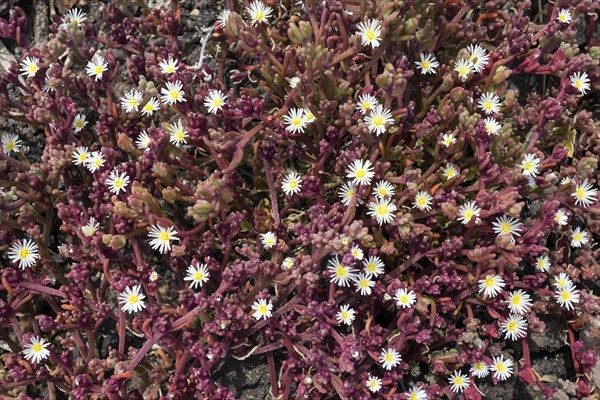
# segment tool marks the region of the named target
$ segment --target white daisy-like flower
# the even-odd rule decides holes
[[[572,16],[569,10],[565,9],[561,9],[558,14],[557,19],[559,22],[564,23],[570,23],[572,20]]]
[[[80,132],[88,123],[86,119],[86,116],[82,114],[77,114],[73,121],[72,126],[75,132]]]
[[[225,103],[227,96],[220,90],[210,90],[208,95],[205,99],[204,105],[208,110],[209,113],[215,114],[222,109]]]
[[[481,210],[476,204],[475,201],[471,201],[464,204],[458,210],[459,216],[458,220],[465,224],[469,223],[474,217],[478,222]]]
[[[356,185],[370,185],[372,179],[375,174],[374,169],[371,164],[370,160],[365,160],[357,159],[350,165],[346,171],[346,177],[353,179],[353,183]]]
[[[529,311],[531,308],[532,303],[530,295],[520,289],[510,293],[506,301],[506,303],[511,312],[511,313],[520,314],[522,315]]]
[[[394,188],[388,181],[380,180],[376,185],[374,189],[374,194],[377,198],[381,199],[394,196],[395,192]]]
[[[288,113],[288,114],[283,117],[283,122],[287,125],[285,129],[292,133],[303,133],[306,126],[308,122],[306,118],[305,119],[305,114],[304,109],[298,108],[291,108]]]
[[[250,16],[252,26],[262,23],[267,23],[268,19],[271,15],[273,11],[271,7],[265,6],[265,4],[260,1],[253,1],[246,10]]]
[[[32,360],[33,363],[38,363],[44,360],[50,356],[50,352],[47,348],[50,344],[42,338],[38,336],[32,336],[29,342],[22,348],[24,349],[22,352],[26,360]]]
[[[226,22],[229,17],[232,13],[229,9],[223,9],[219,14],[217,18],[217,21],[220,26],[224,29],[226,25]]]
[[[351,325],[355,318],[355,310],[349,307],[351,306],[347,305],[348,304],[340,306],[339,310],[336,314],[336,320],[341,324]]]
[[[87,63],[86,68],[86,74],[89,76],[93,76],[96,81],[102,78],[104,72],[108,71],[108,64],[103,56],[95,55],[93,59]]]
[[[454,134],[443,134],[441,141],[441,143],[447,147],[448,147],[453,144],[456,143],[457,140]]]
[[[554,278],[553,286],[554,286],[558,289],[569,287],[574,285],[572,280],[571,279],[566,273],[562,272],[559,275]]]
[[[27,57],[22,61],[20,71],[21,71],[21,75],[25,77],[35,77],[36,73],[38,72],[40,68],[38,65],[39,59],[34,57]]]
[[[159,277],[158,273],[156,271],[152,271],[149,276],[149,280],[152,282],[155,282]]]
[[[559,226],[563,226],[567,224],[568,222],[568,217],[567,213],[563,210],[557,210],[554,216],[554,220]]]
[[[436,73],[435,68],[439,67],[439,63],[432,54],[428,54],[420,53],[419,55],[420,61],[414,62],[421,71],[421,73],[426,74],[430,73],[432,74]]]
[[[477,43],[476,45],[471,45],[467,46],[467,51],[469,55],[469,61],[473,63],[473,68],[476,72],[480,72],[480,71],[487,66],[489,59],[489,55],[487,54],[487,50]]]
[[[455,393],[461,393],[470,386],[470,378],[465,374],[461,374],[460,370],[456,370],[449,376],[449,382],[452,386],[451,385],[451,390]]]
[[[549,257],[547,255],[543,255],[536,258],[535,266],[536,270],[543,272],[548,272],[550,268],[551,265]]]
[[[573,178],[566,176],[568,177],[563,177],[560,182],[560,185],[569,185],[575,182]]]
[[[365,122],[369,130],[369,132],[374,133],[378,136],[386,132],[386,125],[394,121],[390,110],[383,108],[381,104],[375,106],[373,110],[365,118]]]
[[[346,205],[347,207],[350,203],[352,199],[356,194],[356,187],[354,183],[352,182],[346,182],[339,190],[338,194],[341,199],[342,204]],[[355,205],[356,207],[358,204],[358,200]]]
[[[300,77],[299,77],[296,76],[289,79],[289,85],[291,89],[293,89],[297,87],[300,82]]]
[[[459,171],[453,164],[449,163],[447,163],[445,167],[442,168],[442,173],[445,179],[448,180],[453,178],[459,175]]]
[[[458,77],[463,81],[467,80],[470,74],[474,71],[474,67],[472,63],[468,60],[464,59],[460,59],[455,62],[454,69],[454,71],[458,73]]]
[[[501,332],[505,334],[505,339],[516,340],[525,337],[527,334],[527,320],[525,320],[521,314],[515,314],[511,313],[505,321],[500,323]]]
[[[130,113],[133,111],[138,111],[138,108],[143,98],[143,94],[135,89],[131,89],[129,92],[125,93],[125,97],[121,99],[121,106],[125,111],[126,113]]]
[[[364,273],[365,273],[373,277],[377,277],[383,274],[385,265],[379,257],[375,256],[371,256],[363,261],[364,269]]]
[[[386,349],[382,349],[380,356],[380,362],[385,370],[390,370],[393,368],[401,362],[402,362],[402,358],[400,354],[396,350],[392,348],[388,348]]]
[[[500,100],[498,96],[491,92],[483,93],[478,102],[478,108],[482,109],[488,115],[500,112]]]
[[[121,190],[125,191],[125,189],[129,183],[130,179],[124,172],[120,173],[116,170],[112,170],[108,178],[106,179],[105,183],[109,188],[111,192],[118,195]]]
[[[484,378],[488,376],[489,374],[489,367],[485,362],[480,360],[472,364],[470,371],[471,374],[479,378]]]
[[[268,304],[265,299],[256,300],[252,306],[252,310],[254,310],[253,317],[258,320],[262,318],[266,320],[272,316],[272,311],[273,305],[269,300]]]
[[[368,210],[370,210],[366,214],[376,219],[378,224],[380,225],[391,222],[395,217],[394,213],[397,209],[396,205],[392,203],[390,199],[380,199],[375,201],[368,204]]]
[[[488,274],[484,278],[479,280],[479,293],[484,295],[485,297],[492,298],[496,297],[502,290],[506,285],[503,279],[499,275],[493,274]]]
[[[63,15],[61,26],[60,24],[59,29],[65,29],[68,24],[75,23],[78,27],[81,26],[82,22],[87,19],[86,15],[81,9],[75,8],[70,10]]]
[[[590,239],[589,234],[585,231],[584,231],[580,229],[582,228],[578,227],[573,231],[572,230],[571,242],[571,246],[574,247],[581,247],[581,245],[584,245],[588,243]]]
[[[286,195],[291,196],[301,191],[302,183],[302,179],[300,175],[295,172],[290,172],[285,178],[282,183],[282,189]]]
[[[571,84],[574,88],[578,89],[581,94],[586,94],[587,90],[591,89],[590,88],[590,81],[586,72],[577,72],[570,77]]]
[[[151,227],[147,236],[152,239],[149,243],[153,250],[157,250],[163,254],[171,250],[171,241],[179,241],[179,238],[176,236],[178,232],[171,226],[167,228],[162,227],[156,224]]]
[[[161,100],[164,104],[171,105],[175,104],[178,102],[187,102],[184,96],[183,85],[179,80],[175,82],[167,82],[165,88],[161,88]]]
[[[30,239],[23,239],[20,241],[18,241],[11,246],[7,253],[8,257],[12,263],[18,263],[20,269],[29,268],[34,265],[39,258],[39,249],[37,244]]]
[[[314,122],[316,119],[315,115],[310,110],[308,107],[304,108],[304,118],[306,119],[307,123],[308,124]]]
[[[533,153],[526,154],[520,165],[523,170],[522,173],[524,176],[529,176],[534,177],[538,175],[538,168],[541,162],[539,158]]]
[[[152,140],[145,130],[141,132],[137,138],[135,143],[137,148],[141,150],[146,150],[152,141]]]
[[[96,221],[94,217],[91,217],[86,225],[82,226],[81,230],[84,235],[84,236],[89,237],[93,236],[95,232],[99,229],[99,223],[97,222]]]
[[[358,33],[361,37],[361,41],[362,45],[366,46],[370,46],[373,48],[377,48],[380,44],[382,29],[381,23],[376,19],[371,19],[365,22],[361,22],[357,27],[358,29]]]
[[[99,151],[95,151],[88,155],[90,156],[86,159],[85,164],[85,166],[89,171],[93,173],[103,166],[104,166],[105,160],[102,153]]]
[[[431,210],[431,206],[433,198],[431,195],[424,191],[420,191],[416,193],[415,198],[413,205],[414,208],[417,208],[422,211],[427,211]]]
[[[369,375],[367,380],[365,381],[365,385],[368,389],[370,392],[374,393],[378,392],[381,389],[382,385],[382,381],[380,378]]]
[[[169,133],[170,137],[170,143],[176,146],[176,147],[180,147],[182,144],[186,144],[188,136],[187,131],[184,127],[181,119],[176,123],[166,125],[165,130]]]
[[[497,218],[497,220],[492,223],[493,227],[493,231],[499,236],[511,235],[512,236],[520,236],[522,223],[518,221],[518,220],[506,215],[502,215],[504,216]]]
[[[124,292],[119,294],[118,299],[119,303],[122,304],[121,311],[130,313],[138,312],[145,308],[146,306],[144,301],[145,295],[141,293],[141,285],[136,285],[132,287],[127,287]]]
[[[371,280],[369,274],[363,273],[359,273],[355,279],[356,292],[360,292],[361,295],[364,296],[370,295],[372,291],[372,287],[375,285],[375,281]]]
[[[513,361],[510,359],[504,359],[504,354],[497,357],[493,357],[492,363],[489,370],[493,373],[493,377],[498,380],[503,381],[509,379],[513,372]]]
[[[144,116],[151,116],[157,111],[160,109],[160,104],[156,97],[152,97],[142,108],[141,113]]]
[[[570,195],[575,199],[575,205],[583,205],[585,208],[597,201],[598,189],[594,188],[586,179],[582,182],[577,185],[574,192]]]
[[[169,57],[168,60],[164,60],[159,63],[159,66],[163,75],[166,75],[171,74],[177,71],[178,69],[178,60],[171,57]]]
[[[285,270],[288,270],[292,268],[294,264],[294,259],[291,257],[287,257],[283,260],[282,264],[282,268]]]
[[[375,107],[379,104],[378,100],[372,95],[368,94],[364,94],[359,97],[357,108],[364,116],[368,111],[373,111]]]
[[[350,287],[350,282],[355,280],[357,275],[357,270],[347,266],[343,265],[336,254],[328,263],[327,270],[331,275],[331,282],[343,287]]]
[[[407,392],[403,394],[405,395],[407,400],[426,400],[428,399],[426,391],[422,388],[420,387],[414,386]]]
[[[565,287],[559,288],[555,293],[555,298],[559,305],[569,310],[574,310],[574,304],[579,303],[580,299],[580,295],[578,290],[576,290],[575,286],[572,284]]]
[[[363,260],[364,254],[362,250],[358,245],[354,245],[350,250],[350,252],[353,257],[354,258],[360,261],[361,260]]]
[[[407,289],[403,288],[397,290],[395,294],[394,298],[398,307],[409,308],[413,306],[416,302],[416,293],[412,290],[408,291]]]
[[[501,126],[495,119],[491,117],[488,117],[483,120],[484,127],[487,133],[491,135],[497,135],[501,128]]]
[[[206,264],[197,264],[196,266],[192,265],[189,266],[185,274],[187,274],[183,281],[190,281],[190,288],[193,289],[197,286],[201,288],[209,279],[210,275],[207,268]]]
[[[12,134],[3,134],[1,142],[3,152],[8,155],[12,152],[19,153],[22,142],[16,134]]]
[[[275,234],[270,231],[268,232],[260,235],[262,244],[265,249],[269,249],[276,245],[277,243],[277,238]]]

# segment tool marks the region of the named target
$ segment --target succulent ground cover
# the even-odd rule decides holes
[[[483,399],[485,389],[521,382],[540,398],[592,398],[596,396],[594,340],[600,340],[599,255],[600,224],[599,179],[600,129],[598,100],[600,45],[597,30],[598,1],[565,1],[532,5],[530,1],[311,1],[228,1],[214,24],[202,28],[194,57],[183,51],[178,35],[183,22],[178,2],[110,1],[103,9],[101,21],[91,21],[85,6],[53,17],[48,38],[36,47],[27,42],[27,13],[17,6],[0,23],[0,37],[13,43],[21,57],[0,74],[0,115],[43,132],[43,143],[31,143],[17,130],[0,130],[0,260],[1,266],[0,309],[0,393],[11,398],[136,399],[234,399],[235,388],[218,378],[224,364],[258,358],[266,360],[271,397],[285,399]],[[553,380],[532,365],[531,349],[536,336],[550,328],[567,346],[572,379]]]

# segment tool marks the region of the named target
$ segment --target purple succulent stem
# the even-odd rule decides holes
[[[163,333],[157,332],[152,337],[147,340],[141,348],[137,351],[135,356],[131,361],[127,368],[127,371],[132,371],[139,363],[145,356],[152,347],[152,346],[158,342],[163,335]]]
[[[119,340],[118,351],[123,354],[125,353],[125,346],[126,330],[126,326],[127,322],[125,314],[123,310],[119,309],[119,321],[118,330]]]
[[[20,282],[21,287],[28,289],[32,291],[53,296],[59,297],[63,299],[67,299],[67,295],[60,291],[55,289],[51,288],[35,283],[27,281]]]
[[[276,226],[279,226],[280,222],[279,210],[278,209],[277,194],[272,174],[272,169],[269,161],[263,156],[263,162],[264,164],[266,177],[269,189],[270,198],[272,207],[272,213]]]

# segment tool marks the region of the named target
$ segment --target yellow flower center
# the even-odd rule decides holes
[[[196,281],[200,281],[204,279],[204,273],[200,271],[196,271],[194,275],[194,280]]]
[[[387,355],[386,353],[385,360],[388,362],[392,362],[393,360],[393,355],[389,353]]]
[[[101,75],[104,71],[102,65],[96,65],[94,71],[96,75]]]
[[[255,20],[260,21],[262,21],[264,18],[264,12],[259,10],[260,11],[256,11],[255,16]]]
[[[467,67],[464,66],[459,68],[459,74],[463,76],[468,74],[469,70]]]
[[[220,98],[215,98],[213,101],[213,107],[219,108],[222,104],[222,99]]]
[[[568,291],[563,291],[561,294],[561,299],[565,301],[571,300],[570,299],[570,292]]]
[[[182,130],[178,130],[177,132],[176,130],[175,137],[176,139],[181,140],[184,138],[184,131]]]
[[[507,330],[509,331],[513,331],[517,329],[517,323],[514,321],[509,321],[507,325]]]
[[[296,117],[292,119],[291,124],[293,126],[298,127],[302,125],[302,118],[298,117]]]
[[[370,29],[365,32],[365,38],[366,36],[367,40],[372,41],[376,39],[377,39],[377,34],[374,30]]]
[[[11,151],[14,150],[15,146],[15,142],[13,141],[9,141],[6,145],[6,149],[7,151]]]
[[[347,276],[347,271],[345,267],[343,266],[338,266],[336,269],[336,275],[341,278],[343,278]]]
[[[582,237],[582,235],[578,233],[574,235],[573,238],[574,241],[581,241]]]
[[[401,295],[399,299],[400,302],[404,304],[408,303],[409,301],[409,299],[407,295]]]
[[[466,210],[468,211],[465,211],[464,216],[467,221],[471,219],[474,215],[474,211],[470,210]]]
[[[523,169],[526,171],[532,171],[534,168],[534,166],[532,162],[527,161],[523,166]]]
[[[417,199],[417,204],[420,206],[425,206],[427,202],[425,198],[421,197]]]
[[[174,89],[172,89],[169,93],[169,95],[170,99],[175,100],[179,99],[180,94],[178,90]]]
[[[257,308],[258,313],[263,315],[267,313],[268,312],[268,308],[266,304],[259,304],[259,306]]]
[[[166,231],[164,231],[160,233],[159,238],[162,241],[169,241],[170,239],[169,233]]]
[[[574,86],[579,89],[582,87],[582,81],[580,79],[577,79],[576,81],[575,79]]]
[[[139,100],[135,98],[131,98],[130,100],[129,98],[127,102],[130,107],[137,107],[139,104]]]
[[[114,180],[114,187],[119,188],[123,186],[124,184],[123,180],[120,178],[118,178]]]
[[[134,294],[131,294],[128,298],[128,302],[134,305],[139,303],[140,300],[139,299],[138,295]]]
[[[167,73],[171,73],[174,72],[174,67],[171,65],[167,65],[165,69],[166,74]]]
[[[360,169],[356,171],[356,177],[360,179],[365,178],[366,176],[366,171],[364,169]]]
[[[39,69],[39,67],[35,64],[30,64],[28,67],[28,71],[32,73],[34,73],[38,71]]]
[[[566,15],[562,14],[560,15],[559,15],[558,19],[560,20],[558,21],[565,22],[567,21],[567,19]]]
[[[20,259],[24,259],[28,257],[30,255],[30,251],[26,248],[21,248],[23,249],[20,249],[18,254]]]
[[[342,311],[341,316],[342,319],[345,320],[349,318],[348,312],[346,311]]]
[[[372,109],[372,104],[370,102],[366,101],[361,104],[361,108],[363,111],[367,111]]]
[[[463,383],[463,378],[460,376],[458,376],[454,378],[454,384],[458,386],[461,386]]]
[[[297,181],[293,180],[289,182],[289,188],[291,189],[293,189],[297,188],[298,184]]]
[[[422,69],[426,69],[425,70],[430,68],[431,66],[431,65],[428,61],[424,60],[421,63]]]
[[[511,304],[517,306],[521,304],[522,299],[520,295],[514,295],[511,300]]]
[[[581,199],[585,198],[585,192],[583,188],[580,188],[576,189],[576,195],[577,199]]]
[[[150,112],[154,110],[154,108],[152,104],[151,103],[147,103],[144,107],[144,109],[145,111]]]
[[[505,365],[502,363],[500,363],[496,365],[496,370],[499,372],[504,372],[506,369]]]
[[[410,395],[410,400],[418,400],[417,397],[418,396],[414,393],[413,393],[411,394]]]
[[[373,125],[379,127],[384,125],[384,121],[382,117],[378,115],[379,116],[375,116],[372,121]]]
[[[43,349],[43,345],[41,343],[37,342],[33,344],[31,348],[32,352],[37,353],[41,352]]]
[[[493,286],[494,284],[494,279],[491,277],[487,277],[485,280],[485,285],[489,287]]]
[[[507,223],[502,223],[500,227],[502,233],[505,234],[510,233],[510,231],[511,229],[509,224]]]
[[[378,205],[376,211],[377,209],[377,214],[382,215],[383,215],[387,214],[388,210],[387,211],[387,206],[382,204],[383,205]]]
[[[361,288],[365,288],[369,287],[369,281],[367,280],[361,280],[359,284]]]

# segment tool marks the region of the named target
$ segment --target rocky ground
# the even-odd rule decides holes
[[[575,382],[576,378],[569,347],[566,340],[566,324],[564,320],[553,319],[546,321],[547,326],[544,332],[532,334],[530,342],[533,367],[545,383],[550,386],[574,384],[565,381]],[[89,0],[0,0],[0,17],[7,18],[10,9],[16,5],[24,9],[29,17],[29,40],[36,45],[42,43],[48,35],[51,14],[55,12],[59,14],[65,12],[72,6],[83,8],[92,22],[99,21],[106,1]],[[270,399],[269,377],[266,359],[262,356],[255,356],[243,361],[233,359],[222,366],[215,375],[219,382],[229,387],[239,399]],[[223,9],[223,0],[182,0],[178,2],[181,8],[182,26],[180,38],[184,56],[189,64],[196,62],[200,51],[201,27],[213,23],[219,11]],[[541,392],[534,387],[525,385],[517,378],[513,376],[511,383],[495,386],[488,380],[478,388],[490,399],[543,399]],[[0,129],[9,132],[18,132],[20,137],[28,143],[32,157],[40,157],[44,146],[44,134],[43,130],[0,116]],[[0,40],[0,69],[11,61],[21,59],[20,51],[14,43],[7,40]],[[590,338],[584,332],[581,338],[589,343],[589,347],[600,348],[600,339]],[[521,359],[521,345],[514,345],[514,359]],[[600,384],[600,367],[596,367],[593,376],[597,385]],[[169,0],[155,0],[150,2],[159,5]],[[110,337],[105,339],[106,344],[113,342]],[[518,82],[519,87],[528,83]]]

